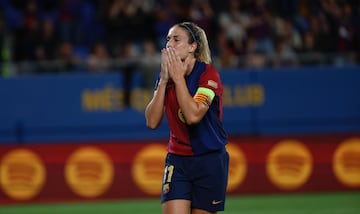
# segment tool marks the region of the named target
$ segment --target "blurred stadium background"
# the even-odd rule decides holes
[[[213,63],[218,69],[224,82],[224,125],[228,132],[230,157],[229,198],[225,213],[315,213],[354,214],[360,212],[360,19],[360,2],[354,0],[98,0],[0,0],[0,213],[9,214],[14,213],[160,213],[159,197],[168,129],[165,121],[157,131],[146,130],[143,111],[152,94],[154,80],[159,72],[160,50],[164,46],[167,30],[177,22],[192,21],[204,28],[207,33],[212,53]]]

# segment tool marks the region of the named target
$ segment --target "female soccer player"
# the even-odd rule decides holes
[[[211,61],[210,52],[206,35],[203,29],[191,22],[185,22],[174,25],[168,32],[166,47],[162,50],[161,71],[155,86],[154,94],[145,111],[146,123],[149,128],[156,129],[160,124],[165,113],[166,113],[170,130],[170,137],[167,150],[161,200],[163,214],[203,214],[216,213],[224,210],[228,175],[229,156],[226,150],[227,138],[222,123],[222,96],[223,88],[219,74],[215,68],[210,65]]]

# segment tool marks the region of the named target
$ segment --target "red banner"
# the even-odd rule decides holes
[[[0,203],[7,203],[107,199],[159,197],[160,193],[164,158],[166,154],[166,141],[160,142],[117,142],[36,144],[17,146],[0,146]],[[297,192],[342,191],[360,191],[360,135],[311,135],[313,136],[267,137],[243,137],[231,138],[227,147],[230,157],[230,162],[228,194],[280,193]]]

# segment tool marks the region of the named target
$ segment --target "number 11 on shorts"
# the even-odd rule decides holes
[[[168,165],[170,166],[166,166],[164,172],[163,184],[164,183],[170,183],[172,178],[174,167],[174,165]]]

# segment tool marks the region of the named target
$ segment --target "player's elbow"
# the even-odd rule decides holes
[[[147,128],[152,129],[153,129],[153,130],[158,128],[160,126],[162,119],[162,117],[158,118],[159,117],[146,117],[146,124]]]
[[[201,119],[201,117],[193,116],[186,118],[186,123],[189,125],[194,125],[199,123]]]
[[[154,130],[158,128],[159,124],[160,123],[155,123],[157,122],[147,120],[146,123],[147,128]]]
[[[145,125],[148,126],[146,127],[153,130],[157,129],[158,126],[150,124]]]
[[[147,110],[145,111],[146,127],[150,129],[154,129],[158,128],[162,120],[163,116],[163,114],[155,112],[151,112]]]

